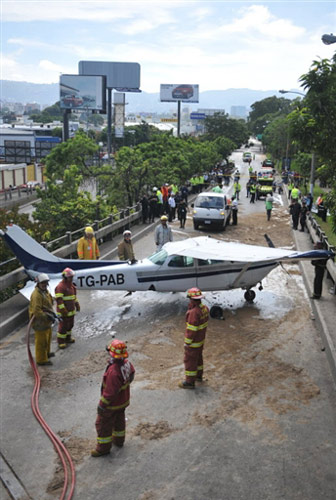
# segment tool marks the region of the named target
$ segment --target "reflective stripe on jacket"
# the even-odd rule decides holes
[[[201,303],[196,305],[196,303],[189,306],[189,308],[186,314],[186,330],[184,342],[186,347],[198,348],[203,346],[205,338],[208,323],[209,311],[208,307]]]
[[[29,309],[29,318],[31,318],[34,314],[35,318],[32,325],[34,330],[41,331],[49,329],[51,327],[52,321],[47,316],[45,311],[53,312],[53,300],[51,294],[46,290],[45,292],[41,290],[37,285],[32,293],[30,300]]]
[[[130,402],[130,384],[134,377],[135,370],[131,362],[127,359],[120,363],[112,359],[111,360],[105,371],[101,388],[101,397],[99,402],[99,406],[104,409],[112,411],[120,410],[127,407]]]
[[[57,313],[65,317],[70,317],[76,315],[76,309],[80,307],[76,295],[76,287],[73,283],[63,280],[55,287],[55,295],[57,306]]]

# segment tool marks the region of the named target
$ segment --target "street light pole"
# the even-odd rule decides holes
[[[315,178],[315,154],[316,153],[312,152],[311,164],[310,175],[310,193],[312,197],[313,195],[314,186]],[[293,93],[304,96],[305,98],[306,94],[303,93],[298,91],[279,90],[279,93],[284,94],[289,93]],[[335,39],[336,42],[336,37],[334,37]],[[332,43],[334,42],[329,42]]]

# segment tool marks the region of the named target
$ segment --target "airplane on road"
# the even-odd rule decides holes
[[[192,287],[197,287],[204,291],[230,290],[236,288],[244,288],[246,301],[253,302],[255,295],[253,288],[259,284],[259,289],[262,290],[261,282],[268,273],[284,262],[297,262],[302,260],[326,259],[335,255],[331,252],[324,250],[316,250],[301,252],[272,247],[272,243],[268,237],[269,246],[256,246],[225,241],[206,236],[202,236],[165,244],[160,251],[142,260],[132,264],[127,262],[97,260],[99,261],[68,259],[59,258],[49,252],[26,233],[18,225],[10,225],[0,233],[24,267],[29,277],[33,279],[41,272],[47,273],[51,281],[56,285],[62,277],[61,273],[65,267],[71,267],[76,273],[74,281],[78,289],[123,290],[130,292],[136,291],[183,292]]]

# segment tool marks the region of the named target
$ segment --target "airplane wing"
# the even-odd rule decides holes
[[[274,263],[290,261],[303,260],[326,259],[333,256],[333,252],[321,250],[314,250],[306,252],[300,252],[279,248],[274,248],[236,243],[219,240],[209,237],[196,237],[177,242],[170,242],[163,246],[170,256],[174,254],[200,259],[207,260],[207,259],[232,262],[248,263],[265,262]]]

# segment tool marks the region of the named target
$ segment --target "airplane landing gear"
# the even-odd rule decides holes
[[[247,302],[252,303],[254,300],[256,295],[255,291],[250,289],[245,292],[244,297]]]
[[[210,316],[215,319],[223,319],[223,311],[221,307],[217,305],[215,305],[210,308]]]

